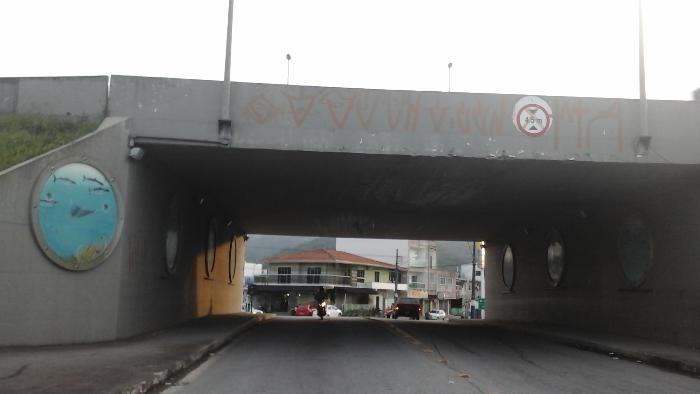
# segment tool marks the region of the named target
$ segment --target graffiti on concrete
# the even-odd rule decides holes
[[[55,263],[69,270],[84,270],[92,268],[104,261],[109,248],[115,238],[119,222],[119,212],[116,195],[110,181],[97,169],[89,165],[81,163],[70,163],[57,168],[45,180],[41,186],[34,208],[36,228],[36,232],[43,250]]]
[[[487,137],[506,136],[517,138],[523,136],[511,122],[513,106],[520,97],[508,95],[462,94],[447,94],[431,92],[389,91],[303,87],[283,87],[258,90],[243,103],[242,114],[245,121],[259,126],[272,125],[300,128],[335,130],[366,130],[374,132],[427,133],[450,135],[479,135]],[[592,99],[565,97],[550,97],[552,125],[549,139],[554,150],[559,150],[562,137],[575,141],[574,149],[587,151],[591,149],[591,139],[599,134],[604,135],[606,143],[613,143],[618,151],[623,151],[623,116],[621,99]]]

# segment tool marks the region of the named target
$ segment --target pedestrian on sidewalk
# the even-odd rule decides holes
[[[472,298],[470,301],[469,306],[470,304],[470,319],[475,319],[476,317],[476,309],[478,305],[477,301],[476,300]]]

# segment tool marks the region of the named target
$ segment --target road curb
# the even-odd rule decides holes
[[[556,336],[552,339],[559,343],[574,348],[637,362],[642,362],[648,365],[683,373],[690,374],[697,377],[700,366],[680,360],[673,359],[656,354],[649,353],[642,351],[633,351],[599,343],[593,341],[581,340],[565,337]]]
[[[210,354],[219,350],[230,343],[234,338],[252,327],[261,321],[276,317],[273,315],[266,316],[262,315],[253,317],[248,321],[233,329],[231,333],[221,338],[214,340],[208,344],[198,349],[183,360],[176,361],[171,367],[164,370],[153,373],[154,377],[150,380],[144,380],[132,385],[129,385],[119,391],[119,393],[126,394],[144,394],[162,385],[171,377],[191,367],[209,356]]]
[[[700,365],[698,364],[668,357],[662,355],[641,351],[635,351],[622,348],[601,343],[591,340],[580,339],[565,335],[560,335],[553,333],[543,332],[538,330],[519,327],[514,327],[504,324],[495,323],[494,326],[509,330],[516,330],[544,338],[563,345],[581,350],[597,353],[636,362],[642,362],[648,365],[658,367],[664,369],[691,375],[697,378],[700,371]]]

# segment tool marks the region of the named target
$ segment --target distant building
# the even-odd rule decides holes
[[[395,265],[345,252],[328,249],[317,249],[270,257],[262,261],[262,273],[254,276],[253,283],[247,288],[254,306],[272,312],[288,312],[296,305],[313,302],[315,294],[321,286],[327,289],[331,303],[345,310],[349,308],[377,309],[382,310],[394,302]],[[406,269],[400,266],[397,285],[399,296],[405,296],[407,291],[406,276]]]
[[[262,264],[259,264],[247,262],[245,263],[244,272],[245,284],[248,285],[253,283],[254,277],[256,275],[260,275],[263,273],[263,269]]]
[[[310,251],[324,250],[348,254],[393,266],[397,260],[397,250],[399,265],[405,273],[401,283],[407,286],[405,291],[400,291],[400,296],[406,296],[423,300],[424,310],[439,309],[456,311],[468,303],[471,297],[473,254],[473,241],[439,241],[417,240],[295,237],[282,236],[251,236],[250,244],[251,252],[255,251],[255,262],[264,263],[267,276],[279,274],[273,259],[282,256],[292,256]],[[391,305],[394,299],[393,287],[383,293],[364,295],[359,298],[352,295],[354,291],[344,292],[344,296],[349,293],[350,300],[344,303],[353,307],[379,302],[379,308]],[[483,263],[481,263],[481,250],[477,244],[476,253],[475,297],[482,297],[484,293]],[[308,295],[304,297],[304,291],[284,291],[287,309],[291,309],[296,304],[310,301]],[[283,301],[272,298],[282,296],[268,294],[264,297],[257,297],[260,303],[249,298],[257,306],[267,305],[269,310],[282,308]],[[263,276],[257,273],[258,279],[257,283],[252,277],[246,279],[260,292],[264,289],[271,289],[272,283],[259,283]],[[303,269],[310,268],[305,264],[291,274],[303,281],[309,274]],[[323,263],[322,267],[335,263],[330,260]],[[336,300],[336,306],[341,306],[344,300]],[[307,284],[296,282],[296,288]],[[344,272],[337,271],[337,275],[343,276]],[[329,282],[327,286],[336,286]],[[349,286],[337,286],[344,289]]]
[[[254,276],[262,274],[262,264],[258,264],[246,262],[244,268],[244,282],[242,304],[242,311],[250,312],[252,309],[252,301],[248,291],[249,286],[254,282]]]
[[[472,266],[474,259],[473,242],[463,241],[443,241],[409,240],[408,243],[409,295],[418,298],[424,299],[424,310],[442,309],[447,312],[462,313],[461,311],[471,298],[471,286]],[[476,279],[477,297],[481,296],[480,290],[483,286],[482,268],[476,268]],[[476,263],[479,267],[481,249],[477,247],[476,252]]]

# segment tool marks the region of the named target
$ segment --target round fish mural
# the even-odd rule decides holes
[[[59,265],[69,270],[84,270],[93,268],[103,261],[111,250],[120,222],[119,211],[116,194],[112,185],[100,171],[89,165],[81,163],[71,163],[59,167],[48,176],[41,187],[35,207],[35,230],[47,255]]]

